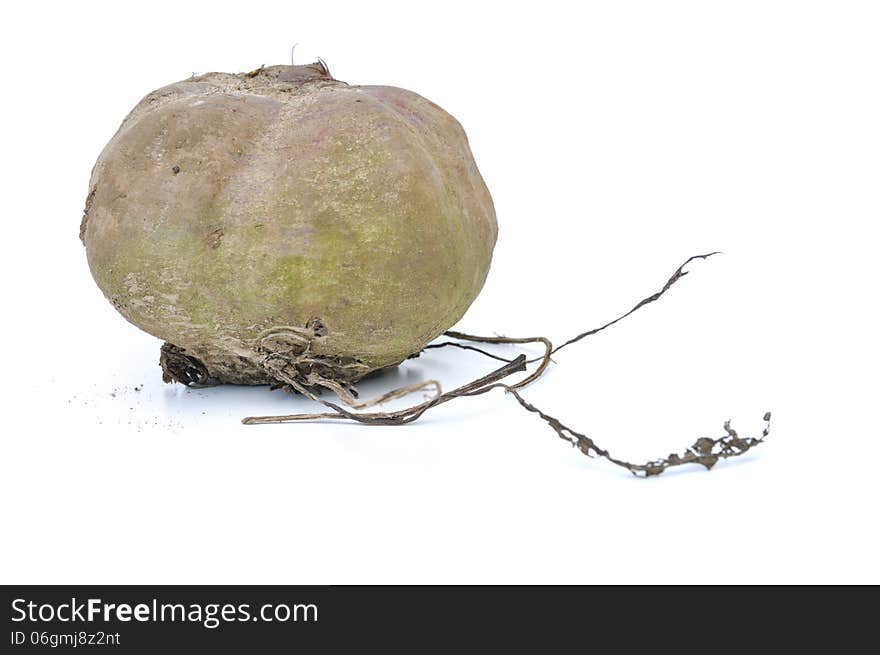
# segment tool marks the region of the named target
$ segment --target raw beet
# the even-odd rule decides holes
[[[81,232],[93,276],[106,297],[128,321],[165,341],[162,360],[166,378],[186,382],[273,383],[279,367],[309,386],[321,378],[349,384],[374,371],[400,363],[458,321],[480,291],[488,272],[497,231],[494,207],[459,123],[437,105],[408,90],[382,86],[351,86],[332,78],[324,65],[274,66],[243,74],[208,73],[151,92],[134,108],[100,156],[93,170]]]

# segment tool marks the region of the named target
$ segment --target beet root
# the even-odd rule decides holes
[[[151,92],[131,112],[101,154],[93,170],[81,232],[93,277],[107,298],[128,321],[168,343],[161,353],[165,379],[188,383],[219,382],[259,384],[277,383],[280,371],[311,387],[322,379],[347,384],[406,359],[458,321],[480,291],[488,272],[498,229],[493,205],[460,124],[441,108],[409,90],[380,86],[351,86],[332,78],[323,63],[304,66],[274,66],[243,74],[208,73]]]

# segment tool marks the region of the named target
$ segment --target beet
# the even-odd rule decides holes
[[[495,211],[459,123],[438,106],[408,90],[381,86],[352,86],[333,79],[323,62],[304,66],[273,66],[242,74],[211,73],[173,84],[147,95],[129,114],[94,166],[80,232],[93,276],[106,297],[128,321],[163,340],[160,362],[166,382],[268,384],[298,393],[331,411],[244,418],[246,424],[344,419],[372,425],[405,425],[444,403],[501,389],[584,455],[601,458],[639,476],[657,476],[673,466],[698,465],[710,469],[723,459],[741,456],[764,442],[769,434],[770,412],[758,437],[742,437],[725,421],[722,436],[701,437],[685,450],[639,464],[619,459],[592,439],[526,401],[521,390],[543,374],[559,350],[605,330],[666,294],[684,275],[689,264],[717,253],[688,258],[658,290],[612,321],[580,333],[556,347],[545,337],[481,337],[449,331],[479,294],[488,273],[497,234]],[[352,383],[431,348],[461,347],[504,362],[502,367],[448,392],[434,379],[392,390],[372,400],[358,401]],[[466,343],[543,345],[542,356],[506,358]],[[432,387],[435,393],[428,399],[398,411],[353,412]],[[319,396],[322,389],[331,389],[350,409]],[[451,340],[428,344],[442,333]]]
[[[494,208],[459,123],[437,105],[412,92],[387,86],[352,86],[332,78],[324,64],[274,66],[243,74],[209,73],[164,87],[147,95],[126,118],[94,166],[81,231],[93,277],[109,301],[129,322],[165,341],[162,358],[166,379],[185,382],[274,383],[280,368],[310,387],[323,380],[349,384],[376,370],[399,364],[458,321],[478,294],[488,273],[497,232]]]

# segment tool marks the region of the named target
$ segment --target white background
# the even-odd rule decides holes
[[[307,583],[878,582],[878,392],[877,227],[880,216],[880,15],[875,2],[728,2],[475,3],[278,2],[19,3],[5,7],[2,31],[3,417],[0,458],[0,581],[7,583]],[[770,441],[743,459],[644,481],[573,450],[503,393],[451,403],[405,429],[321,424],[246,427],[238,419],[249,414],[312,411],[308,401],[263,388],[190,390],[160,383],[157,342],[119,317],[93,284],[77,234],[91,165],[128,110],[148,91],[197,72],[245,70],[288,61],[291,44],[300,64],[323,56],[338,80],[407,87],[439,103],[462,122],[497,207],[500,232],[490,280],[458,328],[475,333],[544,334],[558,342],[615,316],[658,288],[687,255],[718,249],[726,254],[700,264],[663,299],[613,329],[559,353],[556,366],[523,395],[622,457],[645,460],[682,448],[701,436],[719,436],[728,417],[743,434],[756,434],[766,409],[775,413]],[[438,376],[448,389],[492,368],[495,362],[462,352],[435,351],[362,389],[369,396],[408,381]]]

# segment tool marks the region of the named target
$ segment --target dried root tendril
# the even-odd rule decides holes
[[[599,327],[583,332],[554,348],[551,342],[544,337],[517,338],[476,336],[454,331],[443,333],[448,337],[456,340],[427,345],[425,350],[446,347],[454,347],[476,352],[506,363],[489,374],[448,392],[441,393],[440,384],[433,380],[394,390],[369,401],[357,403],[352,388],[314,371],[305,375],[291,364],[289,357],[268,353],[263,364],[283,386],[323,405],[333,411],[320,413],[246,417],[242,422],[246,424],[262,424],[335,419],[350,420],[369,425],[401,425],[413,422],[430,409],[457,398],[481,395],[495,389],[502,389],[513,396],[524,409],[539,416],[563,439],[589,457],[600,457],[639,476],[647,477],[659,475],[673,467],[694,464],[710,469],[720,460],[743,455],[762,443],[769,434],[771,413],[764,414],[765,427],[760,437],[740,437],[728,421],[724,425],[725,435],[717,438],[701,437],[681,454],[673,453],[665,457],[640,464],[618,459],[599,446],[589,437],[570,428],[525,400],[519,391],[543,375],[550,363],[552,355],[563,348],[606,329],[660,298],[679,280],[686,275],[685,267],[694,260],[708,258],[716,252],[690,257],[675,271],[660,290],[642,300],[626,313]],[[339,398],[354,409],[362,409],[424,389],[433,385],[437,393],[428,400],[401,410],[389,412],[353,412],[318,396],[321,387],[334,391]],[[458,342],[465,341],[489,344],[522,344],[541,343],[544,347],[544,355],[528,360],[524,354],[510,360],[473,346]],[[527,371],[527,364],[540,362],[536,370],[514,383],[504,382],[510,375]],[[300,363],[307,358],[308,343],[300,355]]]
[[[523,408],[538,415],[553,428],[560,438],[570,443],[588,457],[599,457],[628,470],[634,475],[647,477],[660,475],[669,468],[689,464],[699,464],[710,470],[719,460],[743,455],[752,448],[762,443],[769,434],[771,413],[767,412],[764,416],[765,426],[760,437],[743,438],[732,428],[729,420],[724,423],[725,436],[717,438],[701,437],[682,454],[673,453],[664,458],[638,464],[615,458],[606,450],[598,446],[591,438],[568,427],[557,419],[545,413],[529,403],[516,390],[509,390]]]
[[[331,390],[346,404],[353,409],[359,410],[378,405],[396,399],[401,398],[416,392],[433,388],[433,398],[442,394],[442,388],[439,382],[435,380],[428,380],[396,388],[369,400],[363,401],[358,401],[356,392],[352,387],[347,388],[334,380],[321,379],[316,382],[318,386],[323,386]]]

